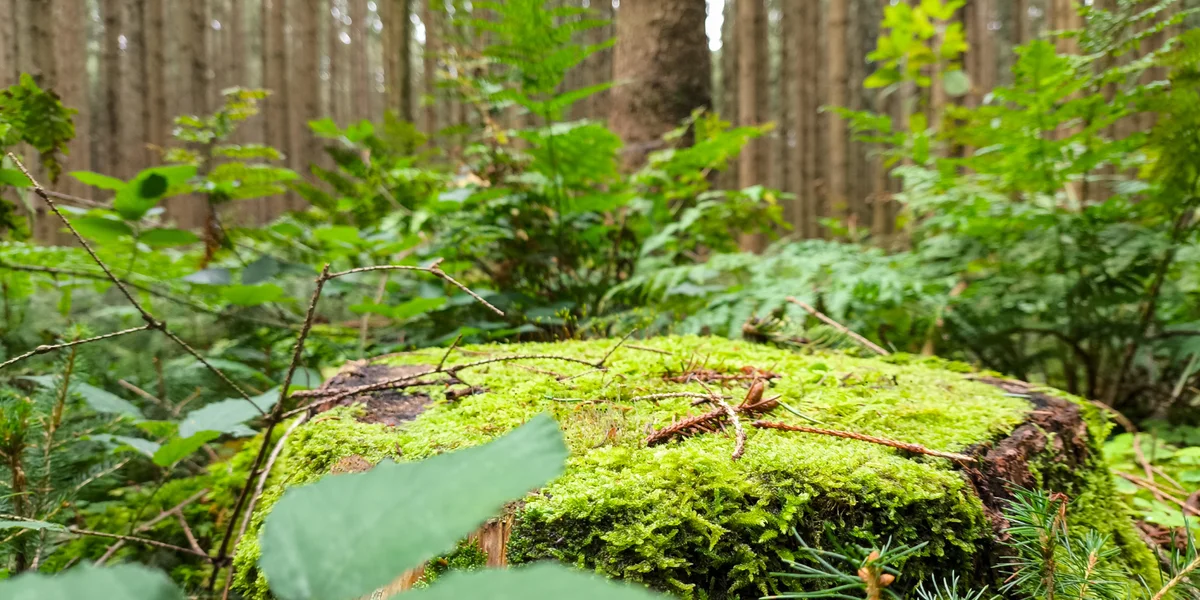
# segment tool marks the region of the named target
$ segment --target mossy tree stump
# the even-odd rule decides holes
[[[831,538],[860,545],[927,543],[905,566],[902,583],[913,585],[925,576],[958,574],[969,584],[995,583],[999,558],[995,542],[1005,525],[1001,511],[1012,484],[1061,492],[1073,499],[1072,521],[1110,535],[1121,548],[1120,560],[1139,573],[1153,570],[1153,560],[1117,499],[1098,447],[1109,429],[1101,414],[1087,403],[1025,384],[970,372],[964,365],[914,357],[860,358],[838,353],[799,353],[750,343],[703,337],[667,337],[621,346],[601,368],[549,358],[498,362],[455,373],[446,384],[365,393],[323,406],[290,437],[237,556],[239,587],[251,597],[267,597],[266,585],[253,567],[259,553],[253,532],[286,486],[308,483],[332,471],[361,469],[386,458],[413,460],[489,441],[544,411],[556,416],[573,453],[564,476],[522,500],[479,533],[487,564],[515,564],[551,559],[642,583],[684,598],[756,598],[788,588],[794,582],[773,576],[798,549],[792,530],[819,548]],[[965,464],[851,439],[749,427],[742,459],[730,459],[736,442],[731,427],[648,447],[646,436],[683,418],[712,410],[688,397],[637,399],[654,393],[719,391],[738,403],[755,380],[767,382],[766,393],[829,428],[865,434],[974,457]],[[349,364],[325,386],[338,390],[415,373],[438,366],[446,350],[434,349]],[[447,366],[510,355],[552,355],[599,362],[617,341],[466,347],[449,355]],[[811,424],[780,406],[764,419],[803,425]],[[409,573],[396,587],[412,586],[420,573]]]

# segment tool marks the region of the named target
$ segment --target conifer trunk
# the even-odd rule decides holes
[[[738,0],[736,28],[738,40],[737,57],[738,124],[744,126],[752,126],[762,124],[766,117],[764,110],[764,96],[768,91],[764,84],[765,74],[766,38],[760,34],[766,29],[766,13],[763,0]],[[766,169],[766,159],[762,139],[752,141],[743,148],[739,162],[738,186],[743,189],[763,182]],[[740,239],[741,246],[748,251],[760,251],[765,244],[761,236],[743,234]]]
[[[697,108],[709,108],[712,102],[712,82],[711,61],[705,29],[706,8],[704,0],[624,0],[618,13],[614,76],[619,85],[613,90],[610,123],[626,145],[624,160],[627,167],[634,168],[644,163],[647,154],[660,146],[662,135],[675,128]]]
[[[395,112],[401,119],[411,122],[415,116],[412,109],[412,86],[410,22],[411,8],[411,0],[388,0],[380,6],[385,10],[384,15],[383,37],[385,79],[387,90],[387,108]]]
[[[120,63],[120,84],[117,94],[120,127],[116,154],[119,168],[110,174],[122,178],[132,177],[139,169],[147,164],[148,158],[146,151],[145,105],[147,98],[147,78],[145,57],[146,51],[144,28],[145,0],[123,0],[120,15],[121,29],[125,44]]]
[[[285,34],[285,5],[288,0],[263,0],[261,25],[263,42],[262,61],[262,73],[263,85],[270,93],[263,105],[263,115],[265,122],[265,143],[285,154],[290,154],[291,149],[290,142],[289,118],[292,114],[289,104],[291,100],[286,78],[288,56]],[[279,196],[268,200],[268,214],[274,216],[282,213],[287,206],[287,197]]]
[[[827,37],[828,58],[827,67],[828,105],[833,106],[846,106],[848,78],[846,50],[847,40],[848,0],[830,0],[827,27]],[[829,167],[826,175],[828,182],[828,207],[832,216],[843,218],[848,215],[847,194],[847,127],[841,117],[832,112],[827,112],[826,153],[829,158]]]
[[[423,83],[425,95],[434,99],[437,95],[437,77],[440,29],[439,24],[439,10],[436,4],[439,0],[423,0],[423,10],[421,18],[425,28],[425,39],[423,51]],[[423,118],[423,128],[426,134],[431,137],[435,136],[439,128],[438,113],[435,102],[430,102],[425,107]]]

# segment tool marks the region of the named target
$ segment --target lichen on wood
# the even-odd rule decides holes
[[[966,365],[903,355],[867,359],[839,353],[803,353],[743,342],[701,337],[665,337],[618,349],[599,369],[589,366],[612,350],[615,340],[461,348],[448,358],[447,366],[509,355],[570,356],[579,362],[545,359],[496,362],[458,373],[464,382],[378,392],[314,416],[292,435],[238,552],[238,587],[249,597],[266,598],[266,585],[253,567],[258,552],[253,533],[284,487],[315,481],[345,458],[415,460],[492,440],[543,411],[556,416],[572,452],[565,475],[514,505],[506,558],[509,564],[551,559],[646,584],[684,598],[757,598],[793,584],[774,575],[796,551],[793,528],[811,544],[824,545],[828,536],[862,545],[928,543],[904,565],[905,581],[955,572],[971,584],[995,578],[997,510],[1007,496],[1002,479],[1066,492],[1079,502],[1073,520],[1112,535],[1122,549],[1120,560],[1142,573],[1153,565],[1116,498],[1097,446],[1107,431],[1101,415],[1075,400],[972,375]],[[740,402],[755,381],[766,383],[766,393],[831,430],[850,431],[948,453],[978,456],[981,464],[973,466],[858,440],[748,427],[744,455],[733,461],[734,431],[719,428],[649,447],[646,435],[716,407],[696,404],[696,397],[716,392]],[[446,351],[434,348],[350,366],[334,384],[357,385],[366,367],[382,378],[390,371],[439,364]],[[406,407],[420,406],[412,420],[398,423],[383,399],[386,394]],[[770,421],[807,424],[782,407],[770,413]],[[688,369],[705,369],[708,383],[677,378]],[[1061,432],[1046,428],[1046,411],[1061,411]],[[775,374],[770,380],[712,375],[759,372]],[[453,390],[469,386],[482,392],[460,397]]]

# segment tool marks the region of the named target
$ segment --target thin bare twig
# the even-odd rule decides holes
[[[1185,566],[1154,595],[1151,600],[1162,600],[1167,594],[1171,590],[1184,580],[1190,576],[1191,572],[1200,567],[1200,558],[1197,558]]]
[[[861,345],[880,355],[888,355],[891,353],[828,316],[809,305],[793,297],[787,297],[787,301],[800,307],[818,319],[854,340]]]
[[[197,551],[193,549],[174,545],[144,537],[116,534],[89,530],[68,526],[62,526],[62,531],[76,535],[114,539],[130,543],[137,543],[161,548],[199,557],[211,562],[212,558],[202,551]],[[0,514],[1,518],[27,522],[38,522],[38,519],[33,519],[16,515]]]
[[[163,511],[157,516],[136,527],[133,532],[140,533],[145,532],[159,522],[173,515],[177,515],[182,519],[182,509],[208,493],[209,489],[202,489],[173,507]],[[98,566],[102,565],[109,559],[121,548],[125,545],[126,540],[119,540],[109,548],[95,563]],[[186,534],[192,539],[190,529],[186,525],[186,519],[183,523]],[[193,549],[204,552],[197,544],[193,543]]]
[[[250,401],[250,396],[239,386],[231,380],[222,372],[205,359],[189,345],[167,328],[166,324],[154,318],[132,294],[122,280],[118,279],[61,211],[42,186],[32,176],[20,159],[10,152],[8,156],[30,182],[34,191],[50,208],[63,223],[97,265],[138,312],[149,327],[158,330],[182,347],[225,383],[240,394],[245,400]]]
[[[743,455],[745,447],[746,437],[746,432],[737,414],[737,412],[721,395],[714,392],[703,382],[698,382],[708,393],[711,401],[721,407],[725,412],[733,426],[735,431],[735,448],[731,456],[732,460],[736,461]],[[757,395],[761,400],[762,388],[762,383],[760,381],[755,384],[758,388]],[[750,396],[756,393],[753,386],[748,395],[746,406],[750,405],[749,400]]]
[[[603,369],[608,359],[633,335],[638,330],[635,328],[626,333],[594,366],[598,369]]]
[[[152,325],[144,325],[144,326],[118,331],[89,338],[64,343],[49,345],[40,345],[30,351],[0,363],[0,370],[11,365],[34,356],[44,354],[71,347],[118,337],[129,334],[153,329]]]
[[[670,356],[673,354],[667,351],[662,350],[639,345],[627,344],[626,343],[626,347],[637,350],[642,351],[660,354],[663,355]]]
[[[331,279],[329,265],[326,264],[317,278],[304,323],[294,345],[292,358],[280,389],[280,394],[278,400],[267,417],[263,435],[263,441],[251,465],[247,479],[243,485],[236,501],[217,553],[217,563],[223,563],[227,557],[242,508],[246,502],[255,477],[259,475],[259,470],[266,456],[266,450],[274,428],[280,421],[284,412],[283,408],[289,392],[293,377],[301,361],[304,345],[315,319],[316,309],[325,283]],[[207,590],[212,590],[219,569],[214,569],[208,581]],[[233,574],[231,565],[228,576],[232,578]]]
[[[439,362],[436,370],[439,371],[443,369],[446,361],[454,350],[455,350],[460,343],[463,337],[464,336],[460,333],[446,351]]]
[[[809,433],[857,440],[890,447],[914,453],[922,454],[951,460],[962,463],[973,463],[975,459],[967,455],[933,450],[920,445],[851,432],[794,425],[778,422],[759,420],[751,424],[756,427],[761,428],[795,432]]]
[[[458,288],[489,309],[501,316],[505,316],[504,312],[490,303],[445,272],[439,267],[443,259],[439,258],[428,267],[392,265],[383,265],[357,268],[334,273],[329,276],[330,279],[361,273],[376,271],[399,270],[422,272],[428,273],[438,277]]]

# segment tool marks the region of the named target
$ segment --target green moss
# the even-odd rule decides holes
[[[951,463],[852,440],[766,430],[749,430],[746,455],[732,462],[733,435],[708,434],[649,449],[643,442],[648,431],[704,410],[685,398],[649,402],[631,397],[670,391],[704,391],[700,385],[668,382],[662,377],[697,365],[731,374],[748,365],[781,373],[768,392],[832,428],[868,433],[951,452],[1002,437],[1023,421],[1030,404],[960,375],[963,366],[919,357],[859,358],[836,353],[804,354],[718,338],[668,337],[638,343],[666,354],[627,347],[614,352],[605,371],[554,359],[498,363],[463,371],[463,379],[490,391],[451,402],[442,401],[440,388],[427,390],[438,400],[416,420],[396,429],[358,423],[346,409],[328,413],[295,431],[254,517],[252,532],[285,486],[316,480],[340,458],[356,453],[373,462],[392,455],[408,461],[487,442],[542,412],[551,412],[563,426],[572,455],[565,475],[525,500],[510,541],[509,560],[515,563],[551,558],[621,578],[644,582],[684,597],[756,598],[784,584],[769,573],[780,570],[797,546],[789,533],[794,527],[811,543],[819,543],[824,528],[843,540],[859,543],[929,543],[905,568],[905,580],[957,571],[969,578],[990,528],[969,485]],[[597,360],[615,341],[468,347],[449,358],[452,365],[508,354],[550,354]],[[1089,521],[1112,524],[1112,489],[1104,470],[1085,473],[1048,473],[1048,478],[1069,480],[1079,492]],[[253,568],[259,554],[252,534],[238,548],[239,588],[252,598],[266,598],[265,584]],[[437,364],[444,351],[437,349],[384,358],[390,364]],[[804,422],[781,408],[770,418],[795,423]],[[731,395],[745,394],[745,387],[732,387]]]

